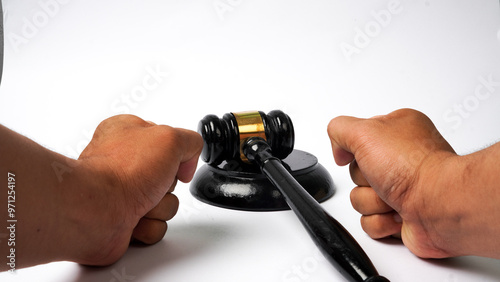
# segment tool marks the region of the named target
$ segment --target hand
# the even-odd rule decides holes
[[[79,173],[82,179],[94,179],[90,184],[87,180],[66,196],[71,199],[67,208],[82,226],[74,236],[81,239],[79,256],[76,261],[84,264],[99,265],[106,265],[114,262],[123,255],[131,240],[152,244],[162,239],[167,229],[167,221],[175,215],[179,204],[177,198],[173,193],[177,179],[183,182],[188,182],[192,179],[202,147],[201,136],[195,132],[146,122],[136,116],[122,115],[107,119],[98,126],[90,143],[80,155],[75,173]]]
[[[438,258],[458,255],[445,239],[454,234],[447,234],[449,226],[448,222],[454,220],[447,217],[452,215],[443,202],[454,200],[446,192],[447,187],[442,185],[441,176],[452,178],[457,173],[449,173],[452,166],[456,167],[457,156],[452,148],[439,133],[429,118],[419,112],[407,109],[402,109],[385,116],[380,116],[369,119],[360,119],[352,117],[337,117],[330,122],[328,129],[335,161],[339,165],[350,164],[350,172],[352,180],[357,186],[351,191],[351,201],[354,208],[362,214],[361,224],[366,233],[373,238],[382,238],[392,235],[401,236],[404,243],[417,256]]]
[[[167,229],[166,221],[174,216],[178,207],[178,199],[172,194],[177,180],[188,182],[193,176],[203,144],[201,136],[195,132],[146,122],[136,116],[122,115],[107,119],[98,126],[92,140],[77,160],[60,155],[5,127],[0,124],[0,174],[13,175],[11,188],[0,185],[0,198],[7,202],[7,195],[15,199],[15,231],[15,261],[10,260],[11,264],[0,264],[0,271],[21,268],[49,262],[65,260],[91,265],[107,265],[115,262],[124,254],[131,240],[151,244],[161,240]],[[0,243],[0,253],[12,254],[11,245]],[[1,222],[7,222],[7,213],[0,213]]]

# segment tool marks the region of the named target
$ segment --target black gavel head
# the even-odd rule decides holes
[[[266,114],[260,111],[233,113],[227,113],[221,119],[214,115],[207,115],[199,122],[198,131],[204,139],[204,146],[201,155],[202,160],[211,165],[217,165],[226,160],[241,160],[248,163],[247,157],[242,153],[242,147],[246,140],[251,137],[259,137],[265,139],[270,146],[274,156],[281,159],[285,158],[293,151],[294,141],[294,131],[292,122],[288,115],[279,110],[274,110]]]

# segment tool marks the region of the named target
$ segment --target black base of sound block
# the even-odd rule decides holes
[[[190,187],[190,192],[198,199],[208,204],[225,208],[249,211],[272,211],[285,210],[289,208],[284,198],[277,188],[262,174],[257,166],[250,165],[237,160],[222,162],[219,166],[207,165],[203,165],[196,173]],[[325,168],[320,164],[315,156],[306,152],[298,150],[293,150],[291,154],[282,161],[284,165],[292,175],[304,188],[309,194],[319,202],[325,201],[333,195],[335,191],[335,187],[329,174]]]

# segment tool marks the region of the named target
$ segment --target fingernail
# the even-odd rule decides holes
[[[397,213],[396,212],[393,216],[395,222],[398,223],[402,223],[403,221],[402,217]]]

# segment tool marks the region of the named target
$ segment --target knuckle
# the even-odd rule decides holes
[[[182,143],[182,136],[178,130],[167,125],[159,125],[156,130],[157,130],[157,133],[162,140],[165,140],[165,144],[168,146],[177,145]]]
[[[404,108],[402,109],[398,109],[391,113],[391,115],[398,117],[404,116],[411,117],[419,117],[423,116],[423,113],[414,109],[408,108]]]

